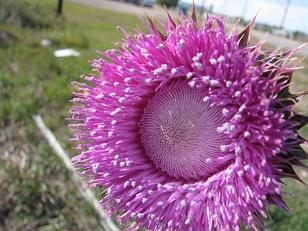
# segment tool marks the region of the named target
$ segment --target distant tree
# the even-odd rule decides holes
[[[58,17],[59,16],[62,15],[63,1],[64,0],[58,0],[57,11],[56,13]]]
[[[168,8],[172,7],[176,7],[178,2],[178,0],[157,0],[157,3],[163,6],[166,6]]]
[[[294,31],[293,34],[293,38],[295,39],[304,38],[308,36],[304,33],[300,31]]]

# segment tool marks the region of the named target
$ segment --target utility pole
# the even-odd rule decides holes
[[[63,1],[64,0],[58,0],[58,2],[56,14],[57,16],[61,16],[62,15]]]
[[[244,20],[246,13],[249,0],[244,0],[244,5],[242,15],[242,17]]]
[[[291,0],[287,0],[287,1],[284,12],[281,23],[280,27],[281,29],[285,27],[284,26],[287,15]]]

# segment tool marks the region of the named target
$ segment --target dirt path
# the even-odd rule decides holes
[[[166,18],[166,12],[163,7],[155,6],[152,8],[141,7],[136,5],[118,1],[102,0],[69,0],[69,1],[89,6],[101,8],[118,12],[126,13],[135,15],[140,16],[144,16],[146,12],[149,16],[157,18],[162,19]],[[262,39],[265,38],[269,43],[273,44],[278,47],[283,47],[292,49],[298,47],[303,43],[297,41],[291,40],[286,38],[271,34],[266,35],[266,38],[264,32],[260,31],[254,31],[253,36],[258,39]],[[296,53],[303,55],[308,56],[308,46],[306,46],[302,48]]]
[[[305,42],[301,42],[289,39],[279,36],[271,34],[267,34],[267,36],[264,32],[260,31],[255,31],[257,30],[253,31],[253,36],[259,39],[261,39],[265,38],[266,41],[270,43],[275,45],[275,46],[279,47],[292,48],[290,49],[296,48],[302,45]],[[308,44],[297,51],[297,53],[306,56],[308,56]]]
[[[133,14],[139,16],[144,16],[146,12],[149,16],[159,18],[164,18],[166,15],[164,8],[160,7],[156,5],[152,8],[139,6],[132,4],[124,2],[119,1],[101,0],[69,0],[69,1],[81,4],[90,6],[109,10],[124,13]]]

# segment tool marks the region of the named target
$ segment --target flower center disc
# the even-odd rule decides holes
[[[221,108],[217,106],[210,106],[211,103],[203,100],[205,95],[200,89],[192,88],[188,85],[187,81],[170,81],[170,83],[161,88],[149,101],[144,111],[140,125],[140,131],[141,141],[145,150],[145,154],[153,161],[156,167],[176,178],[193,179],[197,179],[201,177],[208,177],[218,171],[223,166],[216,162],[217,157],[224,155],[220,150],[220,145],[226,144],[226,136],[217,132],[217,128],[223,124],[224,118],[222,117]]]

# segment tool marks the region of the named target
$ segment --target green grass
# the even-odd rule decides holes
[[[14,14],[8,18],[5,12],[0,10],[0,154],[0,230],[100,230],[98,222],[91,207],[85,203],[70,179],[70,175],[65,169],[61,162],[53,153],[34,125],[31,116],[37,113],[41,114],[46,123],[50,127],[66,150],[72,155],[74,151],[71,144],[68,140],[70,135],[65,118],[67,118],[73,89],[69,82],[79,80],[79,76],[91,72],[89,60],[97,58],[96,50],[104,50],[115,47],[114,43],[122,38],[122,33],[116,30],[116,26],[120,25],[129,31],[141,24],[136,17],[82,6],[65,2],[64,9],[64,14],[62,18],[55,18],[54,14],[56,1],[42,0],[20,0],[10,4],[10,9]],[[286,230],[301,231],[308,230],[307,224],[308,218],[308,189],[299,184],[288,181],[288,191],[293,192],[296,197],[288,197],[288,202],[295,212],[290,215],[280,212],[276,209],[272,211],[273,221],[267,222],[270,230]],[[308,88],[307,74],[308,62],[303,62],[307,70],[301,70],[294,78],[293,90],[302,90]],[[73,48],[81,52],[81,57],[61,58],[54,58],[53,50],[67,47]],[[39,44],[42,38],[47,38],[52,41],[52,45],[46,49]],[[307,112],[308,102],[307,98],[296,109]],[[19,18],[27,17],[28,24],[21,24]],[[307,127],[301,131],[308,138],[308,131]],[[304,180],[308,183],[307,176]]]
[[[75,185],[71,182],[69,173],[65,169],[61,162],[50,149],[46,142],[38,131],[31,118],[32,114],[39,113],[69,153],[73,154],[72,144],[68,140],[70,136],[66,119],[68,115],[73,88],[70,84],[72,80],[79,80],[79,76],[90,72],[91,68],[88,61],[98,57],[96,50],[104,50],[114,47],[113,41],[120,41],[122,34],[115,28],[120,24],[131,31],[140,21],[133,16],[90,8],[68,3],[64,3],[64,14],[62,18],[55,19],[54,14],[56,1],[40,0],[15,1],[17,9],[15,13],[12,4],[10,6],[15,15],[6,21],[0,16],[0,133],[0,230],[101,230],[92,208],[80,196]],[[20,13],[26,4],[25,12],[29,16],[42,13],[49,21],[45,21],[46,26],[40,27],[19,24]],[[57,58],[53,56],[53,50],[67,47],[73,48],[81,52],[81,57]],[[52,45],[46,49],[39,44],[42,38],[47,38],[52,41]],[[36,21],[30,17],[29,21]]]

